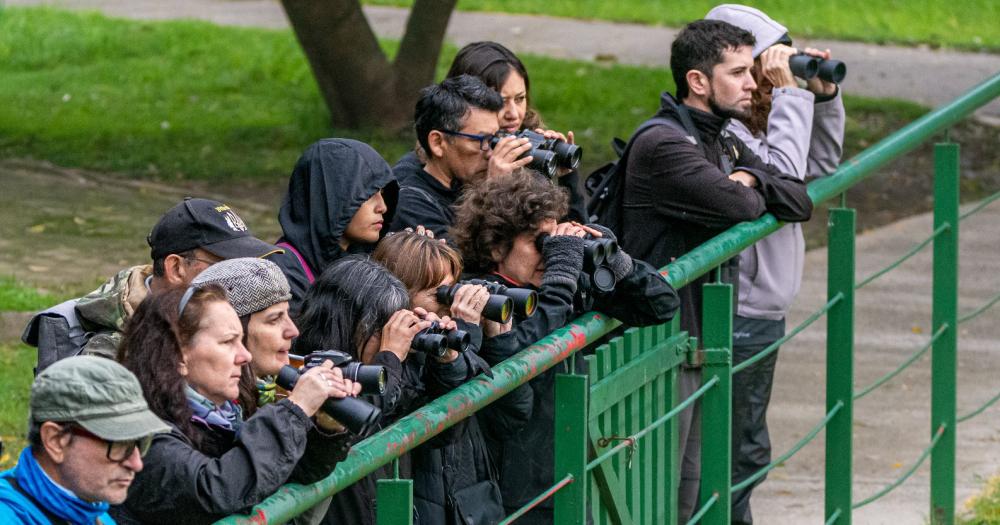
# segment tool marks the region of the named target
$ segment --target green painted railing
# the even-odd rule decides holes
[[[730,493],[753,481],[730,486],[731,375],[750,365],[732,366],[732,293],[729,285],[713,284],[705,286],[705,338],[701,354],[703,386],[687,399],[677,398],[678,367],[693,356],[696,343],[671,325],[632,329],[587,356],[589,376],[562,374],[556,380],[555,480],[553,486],[504,522],[514,521],[521,513],[552,497],[557,524],[584,524],[590,514],[597,523],[675,524],[679,473],[677,415],[696,400],[702,402],[703,449],[702,464],[701,502],[690,523],[728,524]],[[1000,197],[1000,192],[959,218],[958,211],[958,146],[947,144],[935,147],[935,228],[930,237],[903,256],[905,260],[933,242],[933,338],[928,345],[933,359],[931,426],[934,430],[923,453],[903,475],[877,493],[856,503],[852,499],[852,441],[853,401],[885,383],[924,354],[923,349],[874,384],[856,393],[853,386],[854,292],[896,267],[897,263],[855,283],[855,212],[845,208],[830,209],[828,302],[765,352],[770,352],[824,315],[827,319],[827,413],[800,442],[752,477],[756,479],[792,456],[825,429],[827,467],[825,489],[825,524],[850,524],[852,509],[871,503],[901,485],[929,456],[931,463],[931,522],[950,525],[955,513],[954,469],[956,424],[977,415],[1000,399],[1000,393],[964,416],[957,417],[955,407],[957,327],[1000,301],[1000,296],[959,319],[957,311],[958,223]],[[289,484],[245,515],[234,515],[218,523],[283,523],[398,457],[562,361],[574,355],[621,324],[617,320],[591,311],[492,369],[494,378],[477,377],[356,445],[329,477],[309,486]],[[810,183],[809,196],[817,204],[841,194],[889,162],[919,146],[1000,95],[999,74],[947,105],[932,111],[841,165],[835,174]],[[661,271],[677,289],[704,275],[782,225],[769,214],[757,220],[739,224],[674,261]],[[378,524],[412,524],[412,483],[408,480],[379,481]]]

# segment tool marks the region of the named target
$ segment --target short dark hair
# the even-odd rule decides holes
[[[503,107],[502,97],[478,78],[470,75],[461,75],[456,77],[446,79],[440,83],[424,88],[416,104],[414,116],[414,127],[419,144],[429,154],[430,150],[427,136],[433,130],[459,131],[466,116],[472,108],[481,109],[498,113]]]
[[[670,65],[676,88],[676,98],[680,100],[688,96],[690,92],[685,75],[692,70],[697,70],[711,77],[713,66],[723,62],[723,51],[728,50],[735,50],[743,46],[754,47],[755,39],[752,33],[723,21],[713,20],[697,20],[686,25],[672,43]]]
[[[165,273],[165,258],[171,254],[169,254],[153,260],[152,269],[153,276],[160,278],[164,277]],[[175,254],[188,261],[193,261],[196,255],[195,250],[190,250],[185,251]]]
[[[490,41],[482,41],[468,44],[459,51],[454,58],[446,78],[456,77],[465,74],[473,75],[481,79],[485,84],[499,93],[510,76],[511,72],[517,72],[524,81],[527,100],[527,109],[521,129],[532,129],[543,127],[540,116],[531,104],[530,85],[530,79],[527,70],[522,62],[514,53],[504,46],[496,42]]]
[[[455,210],[455,222],[448,234],[462,253],[468,272],[490,272],[497,266],[492,257],[492,250],[497,247],[504,256],[508,253],[518,235],[536,230],[541,223],[547,219],[558,220],[567,214],[569,198],[567,192],[536,172],[522,168],[508,176],[489,178],[466,188]]]

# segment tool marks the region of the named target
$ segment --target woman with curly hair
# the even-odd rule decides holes
[[[590,291],[584,269],[584,237],[614,238],[610,231],[596,224],[583,225],[575,222],[558,222],[566,213],[568,199],[565,191],[526,169],[507,177],[489,179],[468,189],[456,210],[456,222],[449,234],[463,254],[467,265],[467,273],[512,287],[528,287],[538,290],[538,305],[535,315],[517,322],[510,331],[485,340],[480,354],[492,365],[506,359],[592,308],[608,313],[628,325],[640,326],[664,323],[672,318],[678,307],[676,292],[650,265],[633,259],[620,249],[607,262],[618,283],[611,292]],[[531,418],[521,431],[512,437],[501,439],[491,433],[489,409],[480,413],[491,451],[499,466],[501,490],[507,513],[517,509],[553,484],[554,380],[556,374],[568,372],[568,362],[564,361],[537,376],[519,389],[529,389],[533,398]],[[551,501],[542,504],[520,519],[526,523],[552,523]],[[577,359],[578,372],[585,373],[585,360]]]

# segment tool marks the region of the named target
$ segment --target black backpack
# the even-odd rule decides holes
[[[633,133],[627,143],[616,136],[612,141],[612,146],[619,158],[604,165],[592,172],[585,181],[585,187],[589,197],[587,204],[587,213],[590,221],[598,223],[610,229],[620,237],[622,233],[622,204],[628,155],[636,139],[644,132],[654,127],[663,125],[672,127],[687,133],[691,140],[697,141],[697,135],[689,132],[683,124],[669,118],[654,116],[641,124]]]

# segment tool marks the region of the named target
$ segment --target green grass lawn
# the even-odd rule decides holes
[[[37,311],[48,307],[70,298],[52,294],[24,284],[9,277],[0,277],[0,311]]]
[[[230,180],[248,178],[280,180],[286,177],[302,149],[320,137],[347,136],[369,142],[392,163],[413,144],[413,136],[389,136],[375,131],[330,129],[326,110],[301,50],[290,32],[226,27],[191,21],[139,22],[47,9],[8,8],[0,19],[0,103],[0,156],[39,158],[66,166],[118,172],[135,177]],[[534,102],[552,129],[574,130],[583,149],[585,173],[613,156],[609,143],[612,136],[625,136],[657,108],[660,91],[674,88],[668,70],[558,60],[527,55],[523,58],[532,75]],[[879,118],[884,125],[849,128],[848,150],[897,128],[925,109],[908,103],[891,104],[852,98],[847,103]],[[448,48],[441,59],[441,77],[456,49]]]
[[[15,464],[18,456],[25,445],[25,438],[27,427],[27,410],[31,383],[33,379],[33,368],[36,362],[35,349],[21,344],[0,344],[0,383],[3,387],[0,391],[0,436],[4,444],[4,451],[0,459],[0,470],[5,470]]]
[[[950,46],[967,49],[1000,50],[1000,3],[993,0],[893,0],[877,2],[862,0],[840,0],[821,2],[802,2],[795,0],[762,0],[751,3],[788,27],[792,35],[879,43],[928,44],[934,46]],[[458,0],[459,10],[536,14],[587,19],[594,19],[664,25],[678,27],[703,16],[714,6],[726,2],[718,1],[696,1],[670,2],[663,0],[551,0],[544,2],[529,0]],[[368,5],[412,6],[413,0],[364,0]]]

